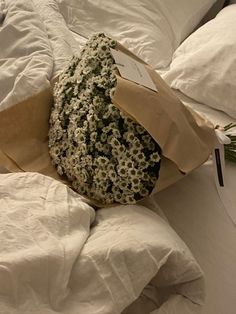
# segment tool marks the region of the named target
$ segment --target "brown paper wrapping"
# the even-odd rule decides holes
[[[163,156],[161,164],[160,175],[154,191],[159,191],[169,186],[200,165],[208,159],[213,147],[215,136],[213,126],[197,114],[193,114],[185,107],[161,78],[153,69],[146,65],[146,67],[158,89],[158,93],[147,88],[125,79],[117,75],[117,85],[113,100],[115,105],[132,117],[146,129],[161,147]],[[42,173],[69,184],[64,178],[59,177],[54,166],[52,166],[48,150],[48,139],[49,119],[51,107],[53,99],[51,89],[47,89],[32,97],[15,105],[10,108],[0,112],[0,164],[10,171],[30,171]],[[145,63],[120,45],[116,48],[143,63]]]
[[[0,164],[10,171],[31,171],[38,172],[57,178],[59,178],[53,166],[52,168],[50,157],[48,151],[48,124],[52,101],[53,101],[52,93],[52,89],[46,89],[36,95],[0,112]]]
[[[146,129],[162,149],[162,161],[158,180],[153,193],[162,190],[180,179],[186,174],[198,167],[207,160],[212,151],[215,140],[215,134],[213,125],[207,120],[192,110],[186,108],[160,76],[151,67],[134,55],[128,50],[118,43],[117,49],[144,64],[158,90],[158,92],[149,89],[127,80],[117,74],[117,85],[113,100],[114,104],[133,118]]]

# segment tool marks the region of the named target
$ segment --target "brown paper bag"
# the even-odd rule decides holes
[[[51,89],[46,89],[36,95],[0,112],[0,164],[10,171],[30,171],[39,172],[51,176],[55,178],[59,178],[53,166],[52,168],[50,157],[48,151],[48,132],[49,124],[48,124],[52,102],[53,100]]]
[[[157,87],[158,93],[147,88],[125,79],[117,75],[117,85],[113,100],[114,104],[136,120],[145,128],[161,147],[163,156],[161,163],[160,175],[154,191],[159,191],[175,182],[207,160],[212,150],[215,136],[213,126],[199,116],[190,112],[178,99],[168,86],[152,68],[147,65],[145,66]],[[10,108],[0,112],[0,164],[11,171],[32,171],[41,173],[62,181],[70,185],[66,179],[59,177],[54,166],[52,166],[48,150],[48,135],[50,111],[53,99],[51,89],[47,89],[32,97]],[[118,43],[117,49],[122,51],[143,63],[144,62],[132,54]]]
[[[153,191],[154,193],[167,187],[180,179],[185,175],[201,165],[207,160],[213,149],[215,141],[215,134],[214,127],[209,121],[190,109],[186,108],[160,76],[148,65],[120,44],[115,48],[136,60],[144,64],[159,92],[157,92],[127,80],[118,75],[117,78],[117,87],[113,99],[113,103],[120,109],[132,117],[147,130],[162,149],[162,158],[159,178]]]

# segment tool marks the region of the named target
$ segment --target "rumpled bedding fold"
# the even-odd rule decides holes
[[[31,1],[27,0],[26,1],[20,0],[14,1],[6,0],[4,5],[5,15],[4,20],[0,27],[0,40],[1,44],[0,55],[0,65],[1,69],[0,80],[0,111],[19,102],[50,86],[50,81],[53,68],[53,57],[48,37],[43,24]]]
[[[173,308],[179,308],[183,314],[199,312],[204,298],[204,288],[203,275],[200,268],[186,246],[164,219],[146,207],[139,205],[122,205],[101,209],[96,213],[80,196],[63,184],[51,178],[35,173],[0,174],[0,228],[1,232],[0,251],[0,314],[24,313],[99,314],[117,314],[125,310],[125,314],[138,313],[134,309],[143,297],[152,301],[144,303],[143,313],[149,313],[158,309],[158,313],[174,313]],[[147,307],[150,311],[146,312]]]
[[[61,313],[61,307],[70,294],[69,284],[72,268],[82,249],[89,235],[90,225],[93,221],[95,216],[94,210],[90,206],[83,202],[82,198],[64,185],[48,177],[34,173],[19,173],[15,174],[0,174],[0,232],[1,236],[0,247],[1,254],[0,259],[0,313],[8,314],[19,313]]]

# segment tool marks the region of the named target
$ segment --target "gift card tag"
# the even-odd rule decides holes
[[[224,187],[225,183],[225,166],[224,149],[224,145],[217,141],[216,139],[216,141],[213,153],[213,159],[215,170],[215,180],[218,187]]]
[[[111,52],[114,58],[119,71],[121,76],[124,78],[144,86],[157,92],[158,91],[147,70],[144,64],[141,63],[121,52],[113,49],[111,49]]]
[[[235,226],[236,224],[236,207],[232,200],[232,198],[229,192],[226,175],[225,174],[225,162],[224,149],[224,145],[222,142],[222,136],[219,136],[218,132],[216,132],[217,137],[216,138],[215,146],[212,154],[213,158],[214,174],[216,187],[220,198],[228,215],[234,224]]]

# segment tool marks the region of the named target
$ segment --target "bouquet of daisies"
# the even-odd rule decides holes
[[[115,48],[116,42],[102,34],[95,34],[87,43],[81,53],[80,57],[74,57],[60,77],[54,89],[54,103],[50,118],[49,141],[49,152],[58,173],[65,176],[71,183],[73,188],[81,194],[102,204],[120,203],[125,204],[134,204],[138,200],[150,194],[156,184],[160,167],[161,150],[158,144],[142,126],[117,108],[111,101],[116,87],[117,81],[116,75],[117,69],[109,48]]]

